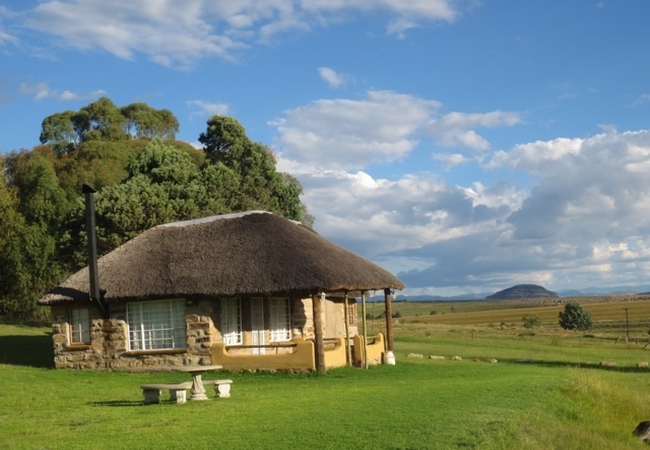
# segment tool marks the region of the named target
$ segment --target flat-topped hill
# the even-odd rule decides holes
[[[559,297],[557,293],[548,290],[541,286],[532,284],[520,284],[498,292],[490,296],[487,296],[486,299],[509,299],[532,298],[555,298]]]

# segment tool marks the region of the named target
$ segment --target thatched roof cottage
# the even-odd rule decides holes
[[[39,301],[52,309],[55,367],[61,368],[106,369],[163,369],[179,365],[218,364],[227,369],[324,369],[328,367],[368,361],[371,351],[358,332],[356,295],[380,289],[384,294],[388,320],[386,337],[377,336],[380,353],[392,352],[392,331],[390,323],[391,291],[405,287],[399,279],[375,264],[327,240],[303,225],[263,211],[250,211],[156,226],[99,259],[97,264],[100,304],[90,300],[89,268],[81,269]]]

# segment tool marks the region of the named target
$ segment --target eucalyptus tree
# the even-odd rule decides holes
[[[177,119],[170,110],[166,109],[158,110],[144,103],[133,103],[120,109],[122,115],[126,118],[125,127],[125,132],[137,139],[146,138],[157,138],[173,140],[179,129],[179,124]]]
[[[166,109],[158,110],[144,103],[135,103],[118,108],[108,97],[103,97],[85,106],[78,111],[66,111],[53,114],[45,118],[42,123],[40,138],[40,143],[51,145],[53,149],[59,153],[70,153],[78,149],[82,143],[94,141],[108,141],[113,142],[127,140],[133,138],[138,139],[149,138],[174,139],[179,127],[178,121],[172,112]]]

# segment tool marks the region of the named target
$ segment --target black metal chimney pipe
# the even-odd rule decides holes
[[[98,262],[95,216],[94,199],[93,195],[96,191],[88,185],[83,184],[82,189],[85,199],[85,209],[86,229],[88,240],[87,246],[90,288],[90,299],[98,305],[105,319],[109,317],[108,307],[103,300],[99,289],[98,268]]]

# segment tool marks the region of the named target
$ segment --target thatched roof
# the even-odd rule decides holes
[[[263,211],[250,211],[245,213],[231,214],[160,225],[148,230],[98,260],[99,285],[107,302],[135,299],[166,298],[177,296],[216,296],[288,293],[306,293],[387,289],[403,289],[403,283],[387,271],[365,259],[327,240],[303,225]],[[40,300],[43,305],[73,301],[87,301],[89,297],[89,274],[86,266]]]

